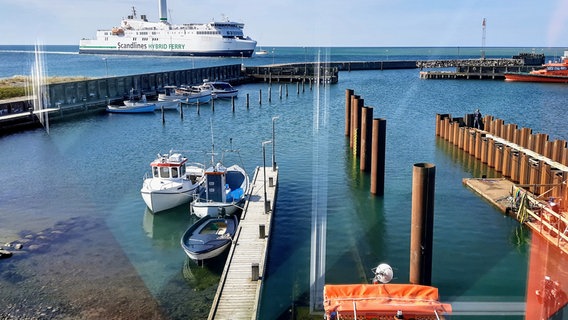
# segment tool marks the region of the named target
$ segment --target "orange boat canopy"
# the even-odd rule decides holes
[[[391,319],[399,313],[406,319],[419,316],[422,318],[431,316],[435,318],[445,314],[450,314],[452,310],[451,305],[439,302],[438,288],[429,286],[406,284],[348,284],[344,285],[324,285],[324,307],[326,319],[359,319],[376,318],[387,315]]]

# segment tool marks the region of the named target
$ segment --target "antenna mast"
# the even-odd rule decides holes
[[[483,18],[482,25],[482,44],[481,55],[481,59],[485,59],[485,51],[486,33],[486,20],[487,19]]]

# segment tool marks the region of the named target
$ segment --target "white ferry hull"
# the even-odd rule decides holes
[[[90,54],[154,55],[179,56],[220,56],[251,57],[258,42],[243,34],[244,24],[226,19],[218,22],[214,21],[207,23],[187,23],[179,25],[170,24],[167,20],[167,7],[166,0],[158,0],[160,18],[158,22],[149,22],[145,14],[138,17],[134,6],[132,10],[132,14],[122,21],[120,25],[111,29],[96,31],[96,39],[82,39],[79,43],[79,53]]]
[[[108,41],[96,40],[88,40],[86,39],[80,40],[79,53],[84,54],[105,54],[128,55],[149,55],[172,56],[208,56],[231,57],[251,57],[256,46],[256,41],[237,41],[225,42],[217,40],[210,43],[204,43],[204,41],[180,41],[171,44],[149,43],[139,43],[123,38],[120,39],[109,39]]]

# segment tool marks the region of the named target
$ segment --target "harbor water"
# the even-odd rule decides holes
[[[146,207],[140,195],[142,179],[155,155],[172,149],[191,150],[191,160],[203,162],[214,138],[215,150],[238,149],[246,169],[252,174],[256,167],[271,163],[271,146],[263,159],[262,141],[271,140],[274,127],[276,145],[274,151],[279,171],[279,186],[260,311],[260,319],[289,319],[306,309],[310,299],[311,222],[314,210],[327,213],[325,283],[368,283],[372,277],[371,269],[384,261],[395,269],[394,283],[408,283],[409,263],[412,168],[414,163],[433,163],[436,167],[433,267],[432,284],[440,289],[441,300],[451,303],[525,302],[530,232],[462,185],[462,178],[499,175],[435,136],[435,114],[444,112],[460,117],[479,108],[481,112],[549,135],[551,139],[568,139],[565,117],[566,85],[557,84],[511,83],[487,80],[419,80],[419,69],[399,70],[340,72],[338,84],[299,88],[288,83],[289,94],[279,97],[279,83],[272,84],[270,101],[267,82],[241,85],[234,113],[230,101],[216,100],[214,112],[209,105],[185,107],[182,119],[177,111],[166,111],[164,124],[160,113],[127,115],[105,113],[51,124],[49,134],[41,129],[0,137],[0,154],[3,166],[0,188],[0,244],[18,241],[26,244],[9,259],[0,260],[0,319],[206,319],[223,266],[223,256],[200,267],[188,259],[179,244],[182,233],[194,220],[187,205],[154,215]],[[477,58],[480,48],[271,48],[267,55],[250,58],[167,58],[78,55],[74,46],[45,46],[46,75],[99,77],[239,63],[254,65],[293,62]],[[374,117],[387,119],[385,193],[381,198],[369,194],[370,176],[361,173],[344,134],[345,89],[353,89],[374,111]],[[0,78],[29,74],[34,49],[28,46],[0,46]],[[486,56],[508,58],[520,52],[544,52],[550,60],[566,48],[486,48]],[[493,315],[497,319],[523,319],[522,314]],[[489,318],[485,316],[452,316],[457,319]],[[250,107],[245,106],[247,93],[250,97]]]

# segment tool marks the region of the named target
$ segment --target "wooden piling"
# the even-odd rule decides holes
[[[211,109],[213,113],[215,110],[215,99],[211,98]]]
[[[262,105],[262,89],[259,89],[259,105]]]
[[[495,144],[495,155],[494,166],[496,171],[498,172],[502,172],[503,168],[503,161],[504,147],[503,145],[499,143],[500,144]]]
[[[522,152],[520,152],[519,159],[520,159],[519,170],[519,175],[518,180],[520,184],[528,184],[529,182],[529,173],[530,165],[529,161],[530,157],[526,154]]]
[[[482,137],[481,139],[480,150],[480,158],[481,162],[486,164],[488,163],[487,159],[488,149],[488,140],[486,137]]]
[[[519,143],[519,145],[523,147],[524,148],[528,148],[528,143],[529,137],[531,134],[532,130],[528,128],[523,127],[521,130],[521,139]]]
[[[458,148],[463,150],[464,148],[464,137],[466,128],[464,127],[459,127],[458,130],[458,145],[457,143]]]
[[[482,145],[481,147],[482,141],[482,137],[481,132],[477,131],[475,131],[475,148],[474,155],[476,159],[480,160],[481,158],[481,153]]]
[[[544,161],[540,161],[540,173],[539,182],[540,186],[538,194],[541,195],[546,195],[546,197],[550,196],[550,192],[549,191],[551,187],[550,186],[552,183],[551,168],[550,164],[549,164]]]
[[[538,160],[529,160],[528,163],[528,182],[529,186],[528,190],[537,196],[540,192],[540,186],[537,185],[540,184],[540,164]]]
[[[510,161],[510,178],[512,182],[518,183],[520,182],[519,178],[520,176],[519,172],[520,168],[520,155],[518,151],[510,149],[510,156],[511,154]],[[508,161],[505,158],[504,161]]]
[[[502,161],[501,170],[502,168],[502,175],[505,177],[511,177],[512,157],[511,151],[511,147],[504,145],[503,148],[503,155],[501,159]]]
[[[495,157],[496,149],[495,140],[490,138],[488,138],[487,141],[488,145],[487,146],[487,164],[490,168],[494,168],[495,166]]]
[[[354,90],[350,89],[346,89],[345,96],[345,136],[350,136],[351,116],[351,102],[352,98],[351,98],[354,94]]]
[[[246,95],[246,108],[248,109],[249,107],[250,97],[248,92]]]
[[[379,118],[381,119],[373,119],[372,124],[372,139],[371,162],[371,177],[370,190],[371,194],[380,196],[384,195],[384,185],[385,163],[386,139],[386,119]]]
[[[352,115],[351,130],[352,134],[351,139],[351,146],[353,150],[353,154],[355,157],[359,155],[360,149],[360,143],[361,121],[361,110],[364,104],[364,99],[360,98],[359,96],[355,95],[352,104]]]
[[[431,285],[432,257],[433,230],[434,214],[435,182],[435,165],[427,163],[416,163],[413,168],[412,203],[411,232],[410,265],[410,275],[409,280],[411,284]]]
[[[373,108],[365,105],[362,109],[361,124],[361,136],[360,159],[360,171],[366,172],[370,172],[371,164],[372,140],[373,113]]]

